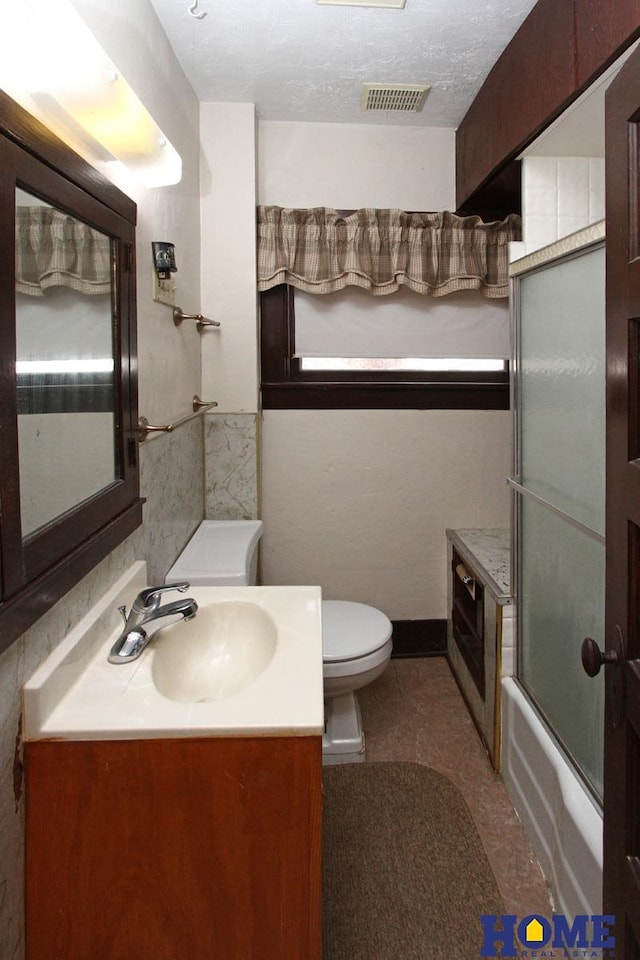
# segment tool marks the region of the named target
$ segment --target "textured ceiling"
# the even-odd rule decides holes
[[[535,0],[407,0],[404,10],[319,5],[313,0],[196,0],[151,0],[182,66],[200,101],[253,102],[261,119],[352,123],[365,122],[457,127],[489,71],[535,3]],[[433,86],[421,113],[362,112],[359,105],[361,83],[426,83]],[[188,10],[207,15],[197,20]]]

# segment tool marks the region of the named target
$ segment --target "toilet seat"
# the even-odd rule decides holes
[[[328,600],[322,602],[322,618],[323,660],[325,664],[342,663],[371,657],[384,648],[392,636],[392,623],[380,610],[365,604],[348,601],[336,601]]]
[[[391,638],[381,647],[366,656],[349,660],[323,661],[323,677],[325,681],[332,679],[360,678],[356,686],[353,682],[349,683],[350,689],[356,689],[369,683],[373,677],[373,673],[381,666],[386,667],[391,655],[392,647],[392,642]]]

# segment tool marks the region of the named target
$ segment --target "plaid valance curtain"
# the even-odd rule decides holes
[[[361,286],[377,296],[391,294],[404,285],[418,293],[438,297],[462,290],[475,289],[490,298],[508,297],[508,242],[521,239],[521,218],[512,214],[502,222],[485,223],[477,216],[459,217],[451,213],[409,213],[396,209],[363,208],[344,218],[331,208],[294,209],[261,205],[258,209],[258,290],[263,291],[284,282],[307,292],[320,294],[331,293],[350,285]]]
[[[71,216],[49,206],[34,205],[16,207],[16,292],[42,297],[48,288],[56,286],[65,286],[85,294],[103,294],[111,292],[111,253],[110,238]]]

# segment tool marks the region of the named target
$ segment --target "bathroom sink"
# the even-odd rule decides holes
[[[187,594],[199,604],[196,617],[188,622],[180,621],[158,631],[138,659],[115,666],[107,661],[108,653],[123,629],[118,607],[128,607],[147,584],[145,563],[137,563],[94,605],[28,681],[23,692],[24,739],[94,740],[247,736],[301,736],[322,734],[324,725],[322,642],[320,588],[311,586],[192,586]]]
[[[223,700],[243,690],[256,680],[272,660],[277,644],[277,628],[269,614],[256,603],[230,600],[199,608],[197,617],[187,623],[179,622],[163,629],[153,641],[152,678],[157,690],[166,697],[181,703],[194,703]]]

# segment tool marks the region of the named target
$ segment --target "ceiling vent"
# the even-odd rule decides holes
[[[362,85],[361,98],[361,108],[368,111],[388,111],[419,112],[423,106],[430,89],[430,85],[402,84],[380,84],[366,83]]]

